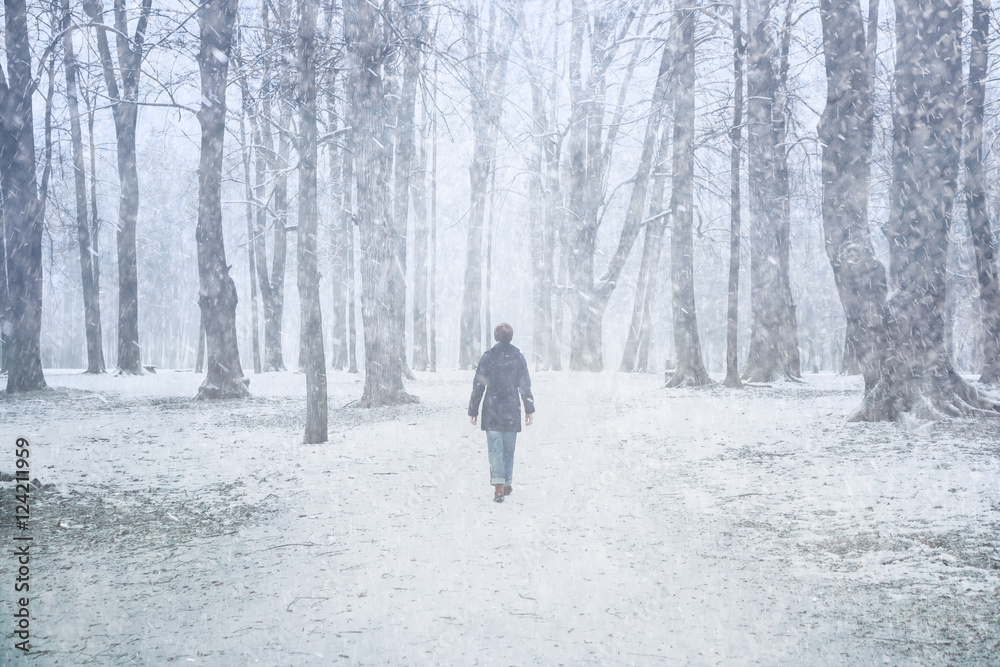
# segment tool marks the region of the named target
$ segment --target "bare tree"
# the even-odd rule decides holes
[[[730,244],[727,298],[727,328],[726,377],[724,382],[727,387],[737,388],[742,385],[738,365],[739,276],[741,253],[741,207],[742,203],[740,194],[743,108],[743,74],[745,55],[745,40],[741,26],[742,0],[734,0],[732,8],[733,14],[732,21],[734,64],[733,121],[730,133],[731,145],[730,176]]]
[[[472,105],[470,113],[474,137],[473,158],[470,167],[470,206],[466,250],[466,260],[460,329],[459,367],[465,369],[476,368],[481,352],[479,348],[482,337],[482,246],[490,177],[495,167],[496,146],[502,108],[502,100],[511,39],[514,27],[513,15],[501,8],[497,18],[497,3],[490,2],[487,29],[483,32],[478,1],[474,0],[465,8],[464,31],[466,74]]]
[[[783,184],[779,175],[780,163],[778,152],[786,149],[779,144],[778,125],[775,121],[775,98],[779,91],[779,82],[774,66],[776,47],[772,33],[771,0],[747,0],[748,36],[747,59],[748,133],[751,245],[751,296],[752,326],[749,356],[743,372],[743,378],[756,382],[767,382],[781,377],[796,378],[798,374],[794,308],[792,304],[788,272],[786,215],[787,183]]]
[[[414,370],[426,371],[430,365],[428,345],[428,261],[430,230],[428,214],[428,193],[427,180],[429,143],[431,139],[431,115],[435,113],[428,96],[428,86],[421,87],[421,99],[422,119],[417,144],[417,155],[409,180],[414,216],[413,270],[414,282],[412,303],[413,345],[412,366]],[[418,39],[422,48],[427,48],[427,42],[433,39],[428,29],[428,22],[425,18]],[[420,3],[419,11],[426,13],[426,3]],[[426,69],[426,58],[423,58],[423,69]]]
[[[531,97],[532,136],[527,159],[528,179],[528,214],[531,242],[533,301],[533,357],[536,370],[553,368],[554,333],[553,326],[554,259],[555,240],[561,226],[562,211],[558,201],[560,144],[563,136],[555,126],[555,90],[545,85],[539,51],[532,42],[532,34],[542,34],[541,25],[535,31],[528,25],[522,6],[518,5],[518,32],[525,58]]]
[[[673,329],[678,366],[666,386],[702,386],[711,383],[702,358],[695,305],[693,245],[695,117],[695,31],[698,8],[693,4],[675,9],[678,47],[675,63],[677,87],[675,98],[673,150],[673,170],[671,196],[671,269]]]
[[[346,0],[344,4],[344,24],[347,60],[348,115],[357,187],[357,222],[360,232],[362,287],[362,311],[365,341],[365,388],[359,403],[360,407],[374,407],[416,400],[404,391],[397,336],[402,334],[395,325],[394,300],[385,296],[395,294],[398,270],[394,267],[396,247],[388,187],[391,164],[390,143],[386,135],[385,64],[388,48],[382,17],[377,8],[365,0]]]
[[[1000,382],[1000,281],[997,267],[996,246],[988,211],[983,171],[983,121],[985,101],[985,82],[988,60],[990,5],[982,0],[972,0],[972,29],[970,35],[969,73],[966,94],[964,141],[964,161],[966,202],[969,224],[975,253],[982,317],[984,362],[980,382],[994,384]]]
[[[823,146],[823,216],[826,247],[847,321],[848,331],[844,357],[851,356],[865,378],[866,390],[870,390],[878,380],[885,343],[884,304],[887,291],[885,268],[875,255],[871,241],[868,219],[868,164],[871,153],[871,135],[867,130],[872,114],[871,79],[866,58],[865,28],[859,0],[822,0],[821,8],[827,76],[827,105],[821,120],[819,133]]]
[[[99,374],[105,372],[98,285],[96,278],[95,253],[92,248],[87,196],[87,188],[84,151],[78,97],[78,65],[76,60],[71,28],[73,19],[68,0],[61,0],[60,6],[61,14],[59,24],[63,32],[63,62],[66,81],[66,94],[69,116],[74,179],[77,228],[84,307],[85,332],[87,345],[87,373]]]
[[[201,127],[201,155],[199,167],[199,202],[196,234],[199,276],[199,303],[206,336],[207,362],[206,377],[198,391],[198,399],[211,399],[249,396],[249,379],[244,378],[237,345],[236,322],[237,291],[226,260],[222,221],[221,189],[226,112],[226,92],[228,69],[236,12],[236,0],[202,0],[197,11],[201,37],[198,58],[201,81],[202,102],[197,114]]]
[[[962,0],[937,0],[929,5],[908,0],[896,0],[896,65],[894,90],[892,210],[887,229],[890,251],[890,282],[894,291],[888,301],[888,348],[878,381],[852,418],[856,421],[895,420],[908,413],[920,417],[997,414],[1000,405],[980,397],[953,369],[945,344],[945,284],[949,226],[952,218],[960,150],[961,52]]]
[[[42,263],[42,220],[37,188],[31,95],[34,89],[25,0],[5,0],[5,42],[7,61],[7,77],[0,68],[0,192],[3,198],[5,296],[0,324],[6,334],[4,342],[8,393],[44,389],[46,385],[41,364],[40,341],[43,288]]]
[[[299,212],[297,236],[297,282],[301,303],[305,358],[307,416],[304,443],[311,444],[326,442],[328,422],[327,405],[327,382],[320,303],[317,246],[318,213],[317,206],[317,158],[318,150],[316,72],[316,29],[317,13],[316,0],[299,0],[299,14],[298,31],[300,128],[299,163]]]
[[[115,0],[113,8],[113,29],[118,59],[118,72],[116,73],[107,33],[111,31],[104,24],[102,0],[83,0],[83,7],[95,27],[98,49],[115,126],[120,187],[119,210],[117,233],[119,300],[117,367],[121,373],[142,374],[138,328],[138,285],[136,251],[136,228],[139,205],[139,186],[136,159],[136,128],[137,124],[139,84],[144,54],[145,36],[153,0],[142,0],[134,31],[130,36],[126,0]]]

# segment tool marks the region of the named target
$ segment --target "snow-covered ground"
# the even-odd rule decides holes
[[[48,372],[49,391],[0,399],[0,472],[13,472],[13,439],[25,435],[32,445],[32,475],[53,486],[32,496],[32,652],[27,660],[12,647],[12,483],[2,484],[2,664],[402,665],[997,664],[1000,639],[1000,422],[958,421],[904,425],[846,423],[845,416],[861,401],[859,379],[809,375],[806,384],[747,389],[666,390],[656,375],[535,373],[536,421],[518,437],[513,494],[502,504],[493,503],[483,434],[467,422],[470,373],[421,374],[409,386],[420,404],[368,411],[346,406],[362,392],[358,376],[331,374],[330,442],[303,446],[304,375],[284,373],[253,376],[250,401],[209,403],[191,401],[202,376],[164,370],[137,378]]]

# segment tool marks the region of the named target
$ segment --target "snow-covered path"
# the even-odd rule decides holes
[[[424,374],[409,388],[422,399],[419,405],[369,411],[341,407],[361,394],[357,376],[331,375],[331,442],[320,446],[301,445],[304,376],[288,373],[255,376],[248,402],[207,404],[191,402],[200,376],[163,371],[135,379],[51,373],[46,394],[0,400],[0,433],[5,443],[26,433],[33,445],[33,475],[57,488],[36,495],[33,664],[494,665],[831,664],[992,663],[1000,648],[1000,425],[969,422],[912,425],[847,424],[844,417],[861,398],[856,379],[811,375],[807,384],[745,390],[663,390],[660,378],[648,375],[540,373],[534,377],[538,414],[518,439],[513,496],[493,504],[483,434],[464,417],[470,381],[467,373]],[[9,635],[0,652],[3,664],[20,663]],[[10,559],[0,560],[0,586],[10,578]],[[11,485],[3,485],[3,512],[9,512]]]

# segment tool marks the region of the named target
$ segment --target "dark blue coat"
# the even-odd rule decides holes
[[[484,395],[481,424],[482,431],[521,432],[520,403],[519,394],[524,403],[525,413],[532,414],[535,410],[526,360],[519,350],[509,343],[498,343],[483,355],[478,364],[468,411],[470,417],[478,416],[480,402]]]

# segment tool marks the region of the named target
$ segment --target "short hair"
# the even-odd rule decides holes
[[[494,328],[494,338],[497,342],[506,343],[510,343],[513,337],[513,328],[507,323],[501,323]]]

